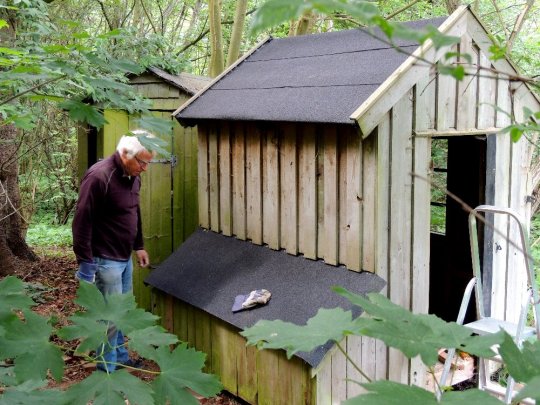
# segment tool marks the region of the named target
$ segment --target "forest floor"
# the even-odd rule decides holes
[[[72,251],[67,248],[38,248],[34,250],[39,255],[39,261],[35,262],[20,261],[16,275],[30,285],[30,295],[38,305],[33,309],[41,315],[47,317],[53,317],[58,328],[69,324],[68,318],[80,308],[74,303],[78,282],[74,277],[75,270],[77,266]],[[95,369],[95,365],[86,361],[82,358],[74,355],[75,343],[65,342],[55,336],[53,338],[56,343],[68,349],[64,356],[65,364],[64,378],[60,382],[50,381],[50,387],[65,389],[89,376]],[[195,395],[201,404],[208,405],[241,405],[242,402],[223,392],[218,396],[206,399]],[[149,383],[155,374],[146,373],[142,371],[133,371],[132,374]],[[156,364],[147,360],[143,360],[142,369],[153,371],[158,369]]]

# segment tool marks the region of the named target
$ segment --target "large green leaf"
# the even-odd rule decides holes
[[[135,351],[143,357],[154,360],[155,348],[159,346],[166,346],[178,343],[178,339],[177,336],[166,332],[166,331],[163,327],[155,325],[147,328],[133,331],[129,336],[129,344],[131,349]]]
[[[81,343],[77,349],[78,353],[94,349],[107,340],[106,333],[109,325],[114,324],[127,335],[136,330],[153,326],[158,317],[136,307],[134,296],[130,294],[115,294],[108,296],[106,300],[94,285],[87,283],[81,283],[77,292],[76,303],[85,308],[85,312],[78,312],[70,318],[72,325],[62,328],[58,333],[60,337],[68,340],[81,339]]]
[[[63,369],[64,363],[62,359],[62,352],[49,341],[52,329],[47,321],[48,320],[27,309],[22,311],[25,319],[14,318],[8,323],[4,325],[5,332],[0,338],[0,359],[13,358],[15,365],[15,372],[17,380],[21,382],[32,379],[41,380],[45,379],[49,369],[56,380],[61,380],[63,373]]]
[[[119,370],[112,373],[108,373],[100,371],[96,371],[79,383],[71,387],[66,394],[68,403],[77,404],[88,404],[91,400],[93,405],[126,405],[126,398],[130,404],[153,404],[151,387],[138,378],[132,375],[126,370]]]
[[[35,304],[25,293],[24,283],[19,279],[13,276],[8,276],[0,281],[0,314],[3,313],[10,312],[15,309],[28,309]]]
[[[343,402],[343,405],[435,405],[439,404],[452,405],[474,404],[475,405],[499,405],[503,403],[485,392],[474,389],[461,392],[447,392],[442,395],[440,403],[438,402],[434,394],[419,387],[405,385],[390,381],[379,381],[361,385],[368,390],[368,394],[358,396]]]
[[[28,380],[21,384],[16,386],[6,387],[0,398],[0,405],[40,405],[45,404],[50,405],[65,404],[65,392],[54,389],[50,389],[44,390],[43,388],[47,385],[47,381]]]
[[[340,308],[328,309],[321,308],[314,317],[310,318],[305,326],[301,326],[279,320],[269,321],[265,320],[259,321],[252,327],[240,333],[247,338],[249,345],[256,345],[260,348],[276,349],[278,348],[285,349],[289,358],[297,352],[302,351],[308,352],[321,345],[331,340],[336,342],[340,342],[346,334],[353,329],[355,325],[352,319],[352,313],[344,310]]]
[[[359,334],[373,337],[382,340],[389,346],[399,349],[405,355],[410,358],[420,355],[424,363],[430,366],[435,364],[438,360],[438,349],[443,348],[457,348],[479,356],[488,357],[494,355],[491,346],[504,340],[502,332],[487,336],[473,336],[472,331],[453,322],[448,323],[433,315],[415,314],[393,303],[381,294],[368,294],[368,298],[352,293],[341,287],[333,287],[334,291],[348,299],[353,304],[361,307],[370,317],[357,318],[355,332]]]
[[[171,352],[168,347],[164,346],[157,348],[154,357],[160,368],[161,372],[152,384],[155,392],[154,396],[156,403],[161,404],[169,403],[172,405],[183,405],[190,404],[197,405],[199,402],[188,392],[184,389],[188,388],[203,396],[208,397],[216,395],[222,389],[222,385],[216,377],[212,375],[206,374],[201,371],[204,364],[206,355],[191,348],[187,349],[187,344],[182,343]]]
[[[67,100],[59,103],[59,107],[67,110],[70,116],[73,120],[87,123],[95,127],[100,128],[106,123],[106,121],[103,115],[95,106],[88,104],[82,102],[77,100]]]

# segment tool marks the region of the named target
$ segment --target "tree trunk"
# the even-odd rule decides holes
[[[223,41],[221,25],[221,0],[209,0],[208,8],[210,27],[210,34],[211,56],[209,70],[210,77],[215,77],[222,73],[224,69]]]
[[[298,36],[308,34],[311,30],[313,23],[315,19],[315,15],[310,11],[304,13],[297,23],[295,35]]]
[[[242,38],[243,30],[247,7],[247,0],[238,0],[236,7],[234,20],[230,42],[227,57],[226,67],[231,65],[238,59],[239,55]]]
[[[17,259],[33,260],[37,260],[37,257],[27,245],[22,235],[22,223],[20,213],[21,205],[18,180],[18,162],[16,157],[17,147],[15,142],[17,131],[13,124],[6,124],[0,121],[0,171],[0,276],[14,274],[17,264]]]

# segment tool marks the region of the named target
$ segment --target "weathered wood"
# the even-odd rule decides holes
[[[295,255],[298,253],[298,230],[297,226],[298,220],[298,188],[297,184],[298,180],[297,174],[298,166],[296,150],[297,145],[296,134],[296,129],[294,124],[285,124],[281,144],[280,177],[281,193],[280,191],[281,205],[281,246],[289,253]]]
[[[345,192],[346,210],[345,222],[340,225],[340,228],[345,230],[345,245],[343,248],[345,251],[345,260],[340,262],[345,264],[349,270],[353,270],[360,271],[362,266],[362,249],[363,245],[362,240],[363,218],[362,214],[364,200],[365,196],[362,190],[363,183],[364,183],[362,167],[363,162],[362,159],[363,155],[362,144],[360,140],[360,136],[354,129],[350,129],[343,134],[346,141],[346,147],[345,151],[347,158],[345,171],[346,181],[346,188]]]
[[[361,130],[363,138],[368,136],[379,123],[384,116],[397,101],[412,88],[419,78],[425,76],[429,70],[429,65],[423,63],[419,63],[417,58],[420,57],[431,62],[436,62],[448,51],[444,47],[436,51],[431,41],[427,41],[424,45],[420,47],[377,88],[368,98],[351,116],[352,119],[357,121]],[[460,36],[466,31],[467,13],[467,8],[463,6],[447,19],[438,29],[447,35]]]
[[[281,403],[281,394],[280,386],[281,382],[279,366],[279,354],[283,355],[279,351],[269,350],[261,350],[257,352],[257,364],[264,364],[264,367],[257,367],[258,404],[263,405],[267,404],[272,405],[277,403]]]
[[[437,131],[444,131],[456,127],[456,108],[458,83],[454,77],[447,75],[438,74],[436,82],[436,94],[437,100],[436,104],[437,108],[435,118]],[[456,63],[456,58],[454,55],[448,62],[449,64]],[[453,46],[451,52],[457,53],[457,46]]]
[[[490,71],[491,65],[489,58],[484,52],[479,51],[479,66],[487,70],[480,70],[478,81],[478,107],[477,128],[487,128],[494,127],[496,122],[495,118],[497,89],[497,77]]]
[[[240,124],[235,124],[230,128],[234,128],[234,133],[232,147],[232,179],[233,183],[232,190],[232,201],[233,233],[238,239],[246,240],[246,196],[245,181],[246,177],[245,166],[245,140],[244,127]]]
[[[220,122],[220,129],[219,152],[219,208],[220,228],[224,235],[231,236],[232,234],[232,204],[231,159],[231,139],[229,131],[229,124],[226,122]]]
[[[198,191],[199,225],[204,228],[209,229],[210,225],[209,206],[209,184],[208,161],[208,141],[209,131],[206,126],[201,126],[198,131]]]
[[[391,123],[391,152],[390,159],[392,163],[390,170],[391,177],[390,190],[390,244],[389,249],[392,253],[390,257],[390,272],[388,281],[389,291],[389,296],[392,302],[410,310],[411,300],[411,270],[410,266],[411,254],[411,219],[412,209],[411,205],[412,199],[411,191],[412,153],[411,137],[412,131],[412,95],[410,91],[392,108]],[[390,380],[405,383],[409,383],[409,368],[408,359],[400,352],[394,349],[389,349]]]
[[[332,378],[332,403],[340,403],[346,399],[347,399],[347,362],[344,354],[339,350],[337,350],[332,353],[332,372],[331,370]],[[340,343],[341,347],[347,352],[347,340],[345,337]]]
[[[376,272],[377,240],[377,214],[379,209],[377,205],[377,193],[382,191],[377,189],[377,142],[376,135],[363,140],[361,146],[363,157],[362,161],[363,163],[361,174],[363,183],[361,198],[362,212],[362,228],[361,233],[362,253],[362,257],[361,269],[365,271]]]
[[[257,370],[258,365],[257,362],[257,348],[253,346],[246,346],[246,340],[236,333],[237,339],[237,352],[236,365],[238,376],[237,375],[238,396],[250,403],[257,403],[257,385],[258,387],[257,378],[258,375]],[[262,363],[259,367],[263,367]]]
[[[259,129],[253,124],[247,124],[246,149],[246,208],[247,238],[251,240],[254,244],[262,244],[262,230],[263,226],[262,221],[262,154],[261,141],[262,135]]]
[[[237,351],[235,335],[237,333],[235,329],[222,321],[214,319],[211,324],[212,342],[212,372],[219,376],[221,382],[226,390],[236,395],[238,394],[237,389],[237,361],[236,357]]]
[[[324,128],[324,219],[324,241],[325,249],[323,256],[326,263],[334,265],[338,263],[338,227],[339,209],[338,211],[339,201],[339,192],[338,188],[339,182],[338,159],[338,153],[336,131],[334,127],[328,126]]]
[[[359,384],[367,382],[353,365],[351,362],[347,362],[346,368],[347,380],[346,390],[348,399],[367,391]],[[350,358],[363,372],[367,372],[362,365],[363,356],[362,345],[363,337],[355,335],[349,335],[347,338],[347,353]],[[373,352],[373,356],[366,363],[375,366],[376,358]]]
[[[478,59],[477,49],[473,46],[472,41],[469,35],[466,34],[462,36],[459,49],[461,54],[467,54],[471,56],[473,64],[468,64],[464,58],[460,59],[459,62],[465,69],[466,75],[463,80],[458,82],[457,104],[456,121],[456,130],[465,130],[476,127],[478,102],[477,98],[478,72],[475,63]]]
[[[219,128],[213,125],[209,128],[208,137],[208,190],[210,223],[209,225],[211,230],[215,232],[220,232],[220,220],[219,218],[220,210],[219,169],[219,160],[218,162],[219,152],[218,148],[219,140]]]
[[[298,154],[298,200],[299,204],[298,215],[298,225],[299,233],[298,242],[299,250],[306,257],[312,259],[317,259],[317,207],[316,184],[317,179],[316,166],[316,140],[315,125],[302,125],[301,139],[299,143]]]
[[[327,354],[319,366],[318,371],[316,375],[316,392],[317,404],[327,405],[332,403],[332,362],[331,356]]]
[[[264,165],[263,166],[263,193],[262,197],[263,211],[263,240],[271,248],[276,250],[280,249],[280,189],[280,185],[279,180],[280,176],[279,169],[280,165],[279,158],[279,145],[280,139],[279,134],[274,131],[269,130],[266,134],[263,156]]]

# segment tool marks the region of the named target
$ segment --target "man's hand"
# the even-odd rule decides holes
[[[140,267],[144,268],[148,266],[150,264],[148,252],[147,254],[146,250],[142,249],[143,250],[138,250],[136,251],[137,261]]]

